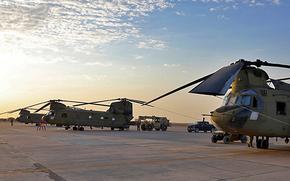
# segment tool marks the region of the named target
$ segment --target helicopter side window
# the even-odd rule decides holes
[[[258,101],[256,97],[253,97],[253,108],[257,108],[258,106]]]
[[[276,114],[279,115],[286,115],[286,103],[284,102],[277,102],[276,105]]]
[[[236,102],[237,105],[250,106],[251,104],[252,97],[248,95],[242,95],[244,96],[239,96]]]
[[[51,111],[47,114],[50,116],[54,116],[56,114],[52,111]]]

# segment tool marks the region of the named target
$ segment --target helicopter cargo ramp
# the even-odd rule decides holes
[[[271,140],[270,150],[261,150],[253,148],[249,148],[245,145],[237,142],[232,144],[227,145],[220,143],[214,144],[210,143],[211,133],[187,133],[185,127],[177,126],[173,126],[166,132],[139,132],[133,127],[128,131],[111,131],[107,129],[103,130],[97,129],[81,131],[66,131],[62,128],[48,126],[46,131],[37,131],[35,126],[28,125],[16,124],[12,127],[7,123],[0,123],[0,155],[1,159],[0,168],[0,180],[52,180],[59,181],[70,180],[74,181],[81,180],[158,180],[234,180],[284,180],[290,176],[290,146],[278,141]]]

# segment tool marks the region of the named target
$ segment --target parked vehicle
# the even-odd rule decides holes
[[[222,131],[214,131],[212,136],[211,139],[212,143],[218,143],[216,142],[222,140],[225,144],[229,144],[230,142],[237,141],[241,141],[241,143],[246,143],[247,141],[247,136],[239,134],[232,134],[226,133]]]
[[[206,121],[201,121],[197,122],[197,124],[194,124],[188,125],[187,130],[189,132],[197,132],[201,131],[206,132],[212,132],[216,130],[215,126]]]

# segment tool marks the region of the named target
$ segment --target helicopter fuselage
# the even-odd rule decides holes
[[[21,110],[18,117],[16,119],[17,121],[22,123],[29,124],[29,123],[34,124],[34,123],[37,124],[40,122],[44,114],[34,113],[30,113],[30,111],[25,110]]]
[[[212,112],[211,119],[221,128],[225,131],[231,133],[237,133],[252,136],[281,137],[290,137],[290,91],[270,87],[267,83],[268,75],[262,70],[257,68],[249,67],[242,70],[232,84],[232,90],[226,97],[224,105]]]
[[[68,126],[83,126],[100,127],[121,128],[119,129],[129,128],[130,124],[129,124],[133,117],[132,114],[132,104],[128,102],[124,102],[116,102],[111,104],[110,108],[106,111],[102,111],[88,110],[71,107],[68,107],[63,104],[59,103],[52,103],[50,111],[43,118],[47,123]]]
[[[253,89],[251,90],[245,90],[235,97],[232,95],[229,96],[233,96],[229,99],[235,102],[229,102],[225,105],[215,110],[212,114],[211,119],[220,127],[225,131],[231,133],[237,133],[252,136],[282,137],[290,137],[290,106],[289,108],[290,100],[290,92],[283,91],[279,90],[269,89]]]

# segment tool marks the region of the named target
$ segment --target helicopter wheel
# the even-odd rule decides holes
[[[261,145],[263,149],[268,149],[269,147],[269,142],[267,138],[266,140],[262,140]]]
[[[78,127],[77,130],[80,131],[84,131],[84,127]]]
[[[256,141],[256,145],[258,149],[262,148],[262,139],[257,139]]]

